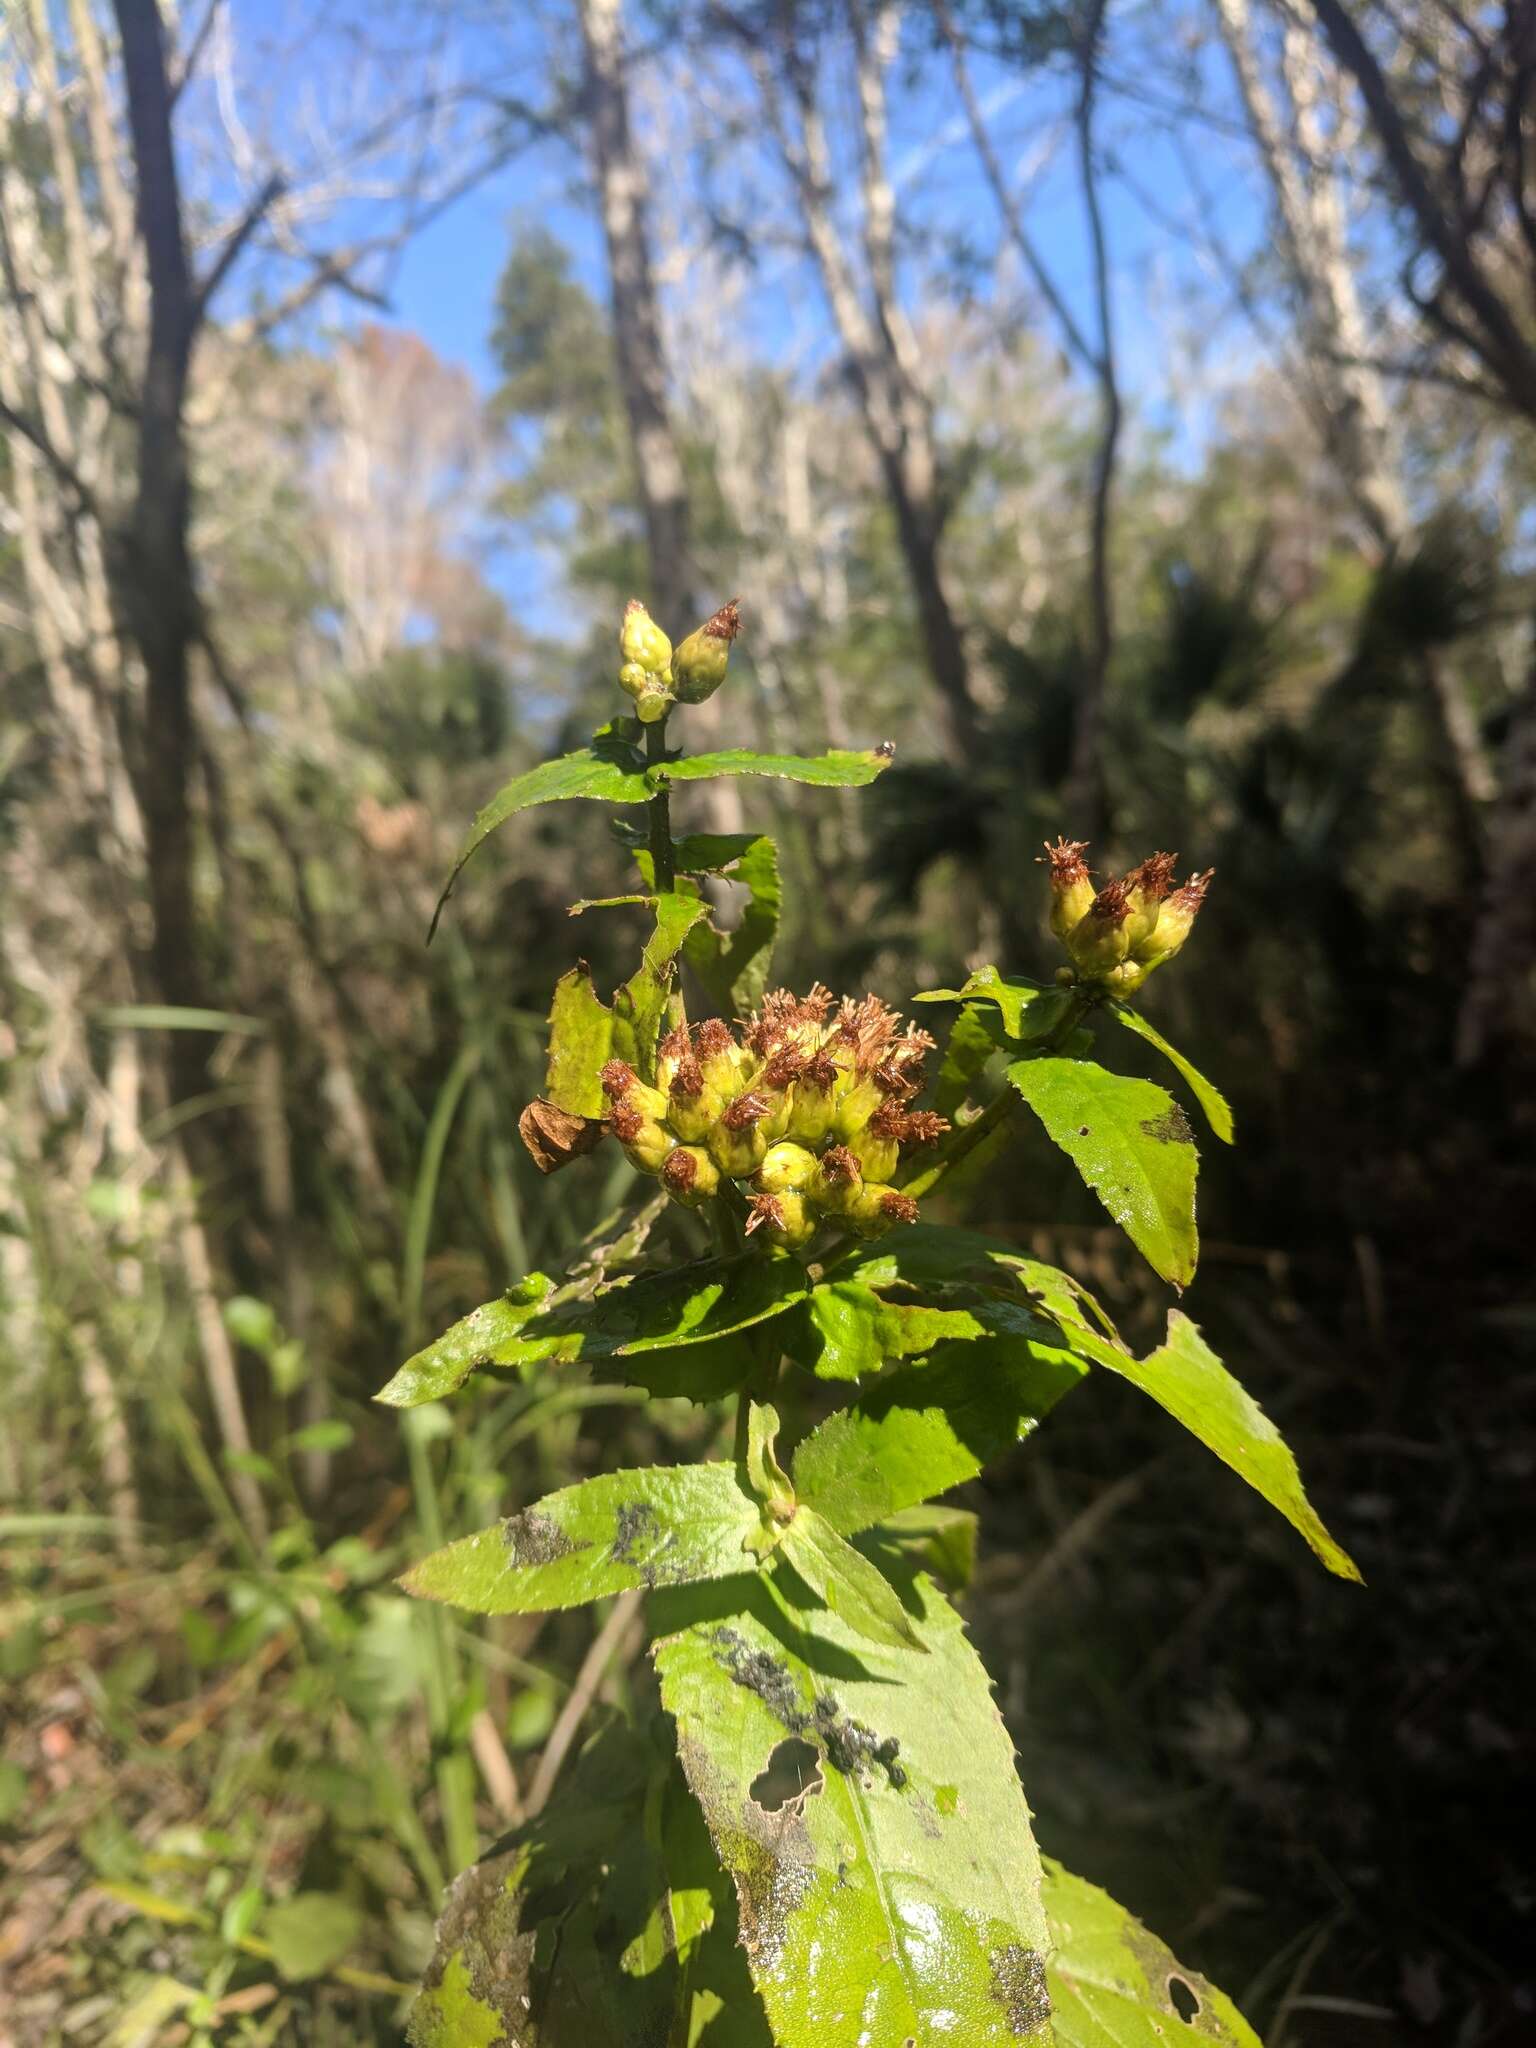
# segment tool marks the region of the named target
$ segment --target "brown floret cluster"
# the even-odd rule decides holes
[[[935,1043],[926,1032],[908,1027],[875,996],[837,1001],[820,983],[802,998],[785,989],[772,991],[739,1030],[716,1018],[674,1028],[659,1044],[654,1085],[643,1082],[626,1062],[612,1059],[601,1072],[611,1128],[638,1169],[658,1176],[673,1199],[695,1208],[720,1197],[733,1182],[746,1201],[748,1232],[793,1249],[807,1244],[824,1222],[871,1238],[917,1216],[917,1204],[892,1184],[906,1150],[934,1142],[949,1128],[945,1118],[909,1107],[923,1087],[926,1058]]]

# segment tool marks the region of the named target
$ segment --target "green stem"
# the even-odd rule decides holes
[[[659,894],[673,890],[675,875],[670,819],[670,799],[668,790],[663,786],[648,802],[649,846],[652,858],[655,890]],[[647,763],[651,765],[663,764],[666,756],[665,737],[667,719],[663,718],[645,727]]]
[[[979,1115],[953,1133],[939,1157],[914,1177],[901,1184],[903,1192],[917,1199],[931,1192],[953,1168],[971,1154],[1005,1124],[1021,1100],[1010,1084],[1006,1084]],[[1037,1043],[1019,1054],[1021,1058],[1044,1057],[1057,1051],[1069,1039],[1100,999],[1097,988],[1081,988],[1074,990],[1072,1003],[1054,1029]]]

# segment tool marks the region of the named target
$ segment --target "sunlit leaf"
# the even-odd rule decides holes
[[[1232,1111],[1224,1096],[1185,1056],[1174,1047],[1137,1011],[1122,1003],[1111,1003],[1109,1011],[1120,1023],[1150,1044],[1168,1060],[1183,1077],[1198,1101],[1217,1137],[1229,1144],[1234,1140],[1234,1125]]]
[[[1210,2041],[1233,2048],[1262,2048],[1258,2038],[1229,2000],[1200,1975],[1183,1967],[1161,1941],[1107,1894],[1044,1859],[1042,1894],[1051,1937],[1046,1966],[1056,2048],[1167,2048],[1171,2040]]]
[[[582,799],[628,804],[646,801],[654,792],[646,778],[644,758],[638,749],[616,735],[600,736],[592,746],[543,763],[505,784],[476,816],[434,910],[429,940],[462,869],[491,833],[513,816],[532,807],[561,800]]]
[[[770,837],[752,839],[728,871],[731,881],[746,888],[750,896],[738,924],[723,935],[709,923],[697,923],[687,936],[683,955],[718,1010],[725,1016],[745,1016],[756,1006],[765,991],[780,918],[782,894],[776,846]]]
[[[1015,1062],[1008,1070],[1008,1078],[1110,1213],[1161,1278],[1181,1287],[1193,1279],[1198,1253],[1195,1207],[1196,1151],[1187,1117],[1166,1092],[1150,1082],[1112,1074],[1091,1061],[1048,1057]]]
[[[649,770],[649,779],[656,788],[668,782],[687,782],[745,776],[759,776],[822,787],[856,787],[870,784],[889,766],[894,754],[880,750],[835,750],[813,757],[758,753],[744,748],[690,756]]]
[[[608,1107],[598,1077],[610,1053],[614,1024],[613,1014],[598,996],[584,961],[559,978],[556,984],[549,1021],[549,1041],[544,1097],[562,1111],[591,1120],[605,1116]]]
[[[663,1702],[676,1721],[680,1754],[722,1862],[736,1882],[742,1945],[780,2048],[900,2048],[944,2039],[975,2048],[1018,2048],[1019,2041],[1049,2040],[1038,1861],[1009,1743],[981,1667],[953,1611],[927,1578],[914,1581],[910,1603],[929,1656],[870,1643],[828,1608],[797,1605],[790,1580],[778,1574],[705,1590],[713,1609],[656,1647]],[[773,1790],[776,1760],[797,1743],[815,1752],[817,1771],[795,1796]]]
[[[802,1503],[785,1529],[779,1552],[829,1608],[859,1636],[874,1643],[925,1652],[927,1648],[891,1584],[871,1561],[851,1546],[819,1513]]]
[[[619,1592],[718,1577],[753,1569],[755,1561],[743,1547],[759,1526],[760,1506],[740,1483],[734,1465],[702,1465],[609,1472],[552,1493],[520,1513],[429,1555],[401,1578],[406,1591],[479,1614],[530,1613],[571,1606]]]
[[[547,1290],[545,1276],[533,1276],[508,1295],[471,1314],[406,1363],[375,1399],[402,1408],[441,1399],[480,1367],[518,1369],[546,1360],[584,1363],[706,1345],[777,1315],[804,1298],[810,1282],[798,1262],[747,1257],[698,1261],[682,1267],[623,1278],[592,1293],[545,1305],[521,1297],[538,1282]],[[618,1375],[646,1385],[643,1369]]]
[[[1196,1325],[1178,1311],[1171,1311],[1165,1343],[1141,1360],[1081,1327],[1070,1333],[1078,1351],[1146,1392],[1261,1495],[1297,1529],[1330,1571],[1357,1582],[1362,1576],[1353,1561],[1331,1537],[1306,1496],[1293,1454],[1270,1419],[1208,1346]]]
[[[923,991],[912,1000],[925,1003],[954,1001],[996,1004],[1009,1038],[1022,1042],[1043,1038],[1057,1027],[1073,1006],[1074,998],[1066,989],[1043,986],[1023,978],[1003,977],[995,967],[989,965],[973,972],[961,988]]]
[[[1041,1321],[1039,1338],[995,1337],[944,1347],[930,1363],[896,1372],[867,1389],[854,1403],[830,1417],[800,1443],[791,1462],[796,1497],[816,1507],[836,1529],[849,1536],[975,1476],[989,1460],[1031,1431],[1085,1371],[1049,1324]]]
[[[709,906],[696,895],[670,892],[655,897],[656,927],[643,950],[641,966],[613,999],[613,1050],[629,1061],[647,1081],[654,1077],[656,1046],[674,982],[676,958],[690,930],[707,915]]]

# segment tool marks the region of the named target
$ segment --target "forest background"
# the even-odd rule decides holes
[[[1219,875],[1186,965],[1152,1010],[1232,1098],[1245,1142],[1207,1167],[1202,1277],[1185,1304],[1279,1422],[1370,1586],[1339,1586],[1149,1415],[1089,1387],[1031,1451],[974,1488],[985,1544],[967,1615],[1026,1766],[1042,1840],[1231,1990],[1273,2048],[1536,2039],[1535,1885],[1512,1791],[1530,1764],[1529,1485],[1536,1466],[1533,1103],[1536,1002],[1536,7],[1429,0],[676,0],[484,5],[6,0],[0,54],[0,2043],[393,2042],[444,1879],[544,1796],[596,1717],[647,1683],[625,1629],[581,1614],[479,1623],[411,1606],[391,1583],[411,1557],[598,1466],[697,1453],[712,1419],[552,1370],[402,1419],[368,1397],[423,1336],[573,1244],[626,1196],[630,1169],[590,1163],[544,1184],[515,1137],[540,1083],[548,989],[579,954],[610,984],[639,937],[620,911],[567,923],[566,899],[622,888],[626,859],[582,805],[536,813],[470,868],[429,951],[431,905],[471,815],[504,779],[613,714],[616,618],[635,594],[675,633],[739,594],[744,637],[693,738],[797,749],[894,741],[897,764],[867,793],[699,791],[688,824],[773,829],[801,911],[782,938],[782,976],[902,998],[984,961],[1043,971],[1041,838],[1091,836],[1099,864],[1161,844]],[[1150,1277],[1039,1145],[949,1206],[1091,1278],[1131,1330],[1151,1329]]]

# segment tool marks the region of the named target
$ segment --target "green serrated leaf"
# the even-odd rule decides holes
[[[1116,1020],[1158,1050],[1180,1073],[1200,1104],[1215,1135],[1228,1145],[1234,1141],[1234,1123],[1232,1111],[1224,1096],[1187,1058],[1174,1047],[1137,1011],[1115,1001],[1107,1007]]]
[[[1008,1068],[1008,1079],[1039,1118],[1054,1142],[1073,1160],[1083,1178],[1160,1277],[1181,1288],[1193,1279],[1198,1253],[1195,1207],[1196,1153],[1188,1120],[1166,1091],[1149,1082],[1113,1074],[1090,1061],[1051,1057],[1018,1061]]]
[[[1348,1554],[1333,1540],[1307,1498],[1293,1454],[1269,1418],[1205,1342],[1197,1326],[1176,1309],[1169,1314],[1165,1343],[1140,1360],[1081,1326],[1066,1326],[1066,1335],[1082,1355],[1112,1371],[1147,1393],[1251,1486],[1294,1526],[1332,1573],[1360,1583],[1362,1575]]]
[[[656,927],[644,950],[640,969],[615,995],[613,1006],[613,1050],[629,1061],[647,1081],[654,1079],[656,1047],[673,985],[676,959],[690,930],[708,914],[709,905],[696,895],[673,891],[655,897]]]
[[[479,1614],[530,1613],[572,1606],[622,1591],[709,1579],[754,1569],[744,1546],[761,1524],[759,1505],[743,1488],[732,1465],[702,1465],[609,1472],[550,1494],[527,1509],[421,1559],[399,1582],[408,1592]]]
[[[403,1408],[444,1397],[481,1366],[518,1369],[547,1360],[588,1363],[709,1344],[775,1316],[804,1298],[811,1283],[797,1261],[741,1257],[698,1261],[672,1270],[621,1278],[589,1294],[533,1306],[519,1319],[517,1292],[472,1314],[404,1365],[375,1399]],[[649,1384],[642,1365],[618,1375],[637,1384]]]
[[[735,929],[722,935],[709,923],[699,923],[690,931],[684,946],[684,957],[717,1008],[726,1016],[745,1016],[757,1005],[765,991],[780,919],[782,892],[776,845],[771,838],[761,837],[750,841],[730,868],[730,879],[748,889],[750,899]]]
[[[687,757],[650,769],[648,778],[656,789],[670,782],[695,781],[744,776],[760,776],[820,787],[859,787],[873,782],[890,764],[892,754],[875,750],[833,750],[816,757],[768,754],[743,749],[733,749]]]
[[[834,1614],[863,1639],[880,1644],[927,1653],[927,1649],[890,1582],[872,1562],[855,1549],[815,1510],[802,1503],[784,1532],[779,1552]]]
[[[1170,2039],[1198,2039],[1236,2048],[1262,2048],[1258,2038],[1228,1998],[1197,1973],[1183,1967],[1160,1940],[1103,1891],[1068,1873],[1049,1858],[1044,1860],[1042,1895],[1052,1938],[1045,1973],[1052,2007],[1056,2048],[1167,2048]],[[1183,2008],[1175,2001],[1175,1986],[1183,1988]]]
[[[902,1302],[886,1303],[872,1288],[856,1280],[836,1280],[819,1283],[784,1328],[784,1347],[797,1361],[822,1378],[852,1380],[877,1374],[888,1360],[919,1355],[943,1340],[983,1336],[990,1326],[971,1309]]]
[[[856,1402],[827,1419],[797,1447],[791,1467],[796,1497],[816,1508],[840,1533],[851,1535],[975,1476],[986,1463],[1029,1432],[1080,1379],[1085,1369],[1053,1325],[1041,1320],[1037,1336],[1000,1336],[943,1347],[928,1364],[894,1373],[865,1391]]]
[[[742,1945],[780,2048],[906,2048],[912,2041],[996,2048],[1049,2039],[1044,1959],[1048,1938],[1038,1890],[1038,1861],[1011,1750],[980,1665],[954,1612],[927,1578],[914,1580],[911,1598],[928,1657],[870,1643],[828,1608],[796,1605],[787,1574],[741,1582],[739,1605],[702,1620],[657,1645],[663,1703],[676,1720],[680,1755],[721,1860],[736,1882]],[[798,1742],[815,1750],[819,1771],[795,1798],[769,1797],[775,1754]]]
[[[530,1274],[500,1297],[472,1311],[431,1344],[412,1356],[374,1398],[383,1404],[407,1408],[442,1399],[460,1386],[475,1371],[494,1366],[528,1363],[528,1352],[521,1334],[551,1292],[552,1283],[543,1273]],[[547,1349],[535,1355],[549,1356]]]
[[[1002,976],[994,966],[987,966],[973,972],[961,989],[926,990],[912,999],[921,1002],[970,1002],[995,1004],[1001,1013],[1007,1037],[1024,1043],[1045,1037],[1062,1022],[1076,999],[1067,989],[1043,986],[1023,978]]]
[[[520,811],[554,801],[582,799],[628,804],[647,801],[654,791],[647,779],[643,754],[628,742],[612,734],[598,736],[592,746],[541,764],[503,786],[476,817],[435,907],[428,941],[464,867],[492,832]]]
[[[598,1076],[610,1053],[614,1027],[613,1014],[598,996],[586,965],[582,962],[557,980],[549,1021],[550,1032],[544,1098],[572,1115],[595,1119],[606,1114],[608,1106]]]

